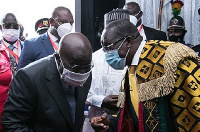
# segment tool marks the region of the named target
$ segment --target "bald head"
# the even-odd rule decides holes
[[[66,23],[70,23],[72,25],[70,26],[71,25],[69,25],[67,30],[63,30],[67,32],[67,33],[71,31],[70,29],[71,29],[74,22],[73,16],[71,12],[68,8],[61,6],[58,7],[53,10],[52,16],[49,20],[50,24],[49,32],[50,31],[52,35],[53,35],[59,39],[64,35],[59,35],[57,30],[59,26]]]
[[[142,22],[141,18],[143,14],[143,12],[141,10],[139,5],[135,2],[131,2],[127,3],[124,7],[124,9],[128,11],[128,12],[130,16],[131,14],[130,19],[132,15],[134,18],[134,15],[137,19],[137,23],[135,23],[131,18],[130,21],[135,24],[136,24],[137,27],[142,24]]]
[[[60,12],[67,12],[67,13],[72,15],[71,11],[67,8],[62,6],[58,6],[60,7],[55,8],[52,14],[52,18],[56,18],[60,16]]]
[[[62,38],[59,44],[59,52],[62,62],[63,60],[64,67],[66,63],[65,64],[66,60],[71,66],[76,65],[80,65],[82,66],[90,64],[92,60],[92,49],[89,41],[86,36],[80,33],[70,33],[62,37]]]
[[[140,7],[138,4],[139,3],[134,2],[131,2],[127,3],[124,7],[124,9],[129,11],[129,12],[133,14],[134,13],[138,13],[140,10],[141,12]]]

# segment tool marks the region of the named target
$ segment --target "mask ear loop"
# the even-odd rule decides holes
[[[126,37],[121,44],[117,50],[119,50],[119,49],[128,37]],[[125,58],[126,58],[130,50],[130,48],[129,48],[126,54]]]
[[[129,48],[126,54],[125,59],[127,57],[130,50],[130,48]],[[128,36],[126,39],[129,37],[132,38],[131,36]],[[136,39],[140,34],[135,38]]]
[[[117,49],[118,50],[119,50],[121,46],[122,46],[126,39],[125,37],[124,39],[120,45]]]
[[[127,57],[130,50],[130,48],[129,48],[126,54],[125,59]]]
[[[139,11],[135,16],[134,14],[135,17],[139,15],[141,11]]]

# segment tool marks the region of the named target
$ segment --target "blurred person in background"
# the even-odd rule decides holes
[[[41,35],[47,32],[49,28],[50,24],[49,22],[49,18],[42,18],[38,20],[35,24],[35,30],[37,33],[37,34]]]
[[[6,48],[6,51],[9,57],[11,67],[12,71],[12,74],[15,75],[17,71],[17,69],[19,58],[21,54],[21,51],[23,46],[20,39],[19,40],[20,32],[20,25],[16,17],[13,13],[8,13],[3,16],[0,26],[1,32],[2,30],[2,38],[0,43]]]
[[[154,29],[155,28],[146,27],[148,26],[143,25],[142,21],[142,17],[143,13],[140,8],[139,4],[135,2],[130,2],[125,4],[123,9],[127,10],[129,12],[130,18],[130,22],[134,24],[136,27],[137,25],[138,30],[140,33],[140,34],[143,38],[143,40],[162,40],[166,41],[167,39],[166,33],[162,31]]]
[[[29,39],[24,42],[24,48],[23,48],[21,56],[20,56],[18,68],[19,69],[29,64],[30,63],[35,61],[52,54],[56,52],[58,49],[59,40],[66,34],[71,32],[74,21],[71,11],[67,8],[62,6],[58,6],[60,7],[57,7],[53,10],[52,15],[49,21],[50,22],[50,26],[47,32],[35,38]]]
[[[184,19],[180,16],[179,15],[181,11],[181,7],[184,5],[182,1],[174,1],[172,4],[172,12],[173,16],[170,20],[169,25],[167,28],[168,36],[169,41],[182,43],[183,44],[191,48],[194,46],[191,44],[185,43],[184,39],[185,35],[187,32],[185,25],[185,23]]]

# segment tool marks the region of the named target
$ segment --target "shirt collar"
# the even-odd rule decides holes
[[[131,66],[132,65],[138,65],[139,59],[140,56],[144,46],[146,42],[146,41],[143,40],[138,48],[138,49],[135,54],[132,60]]]
[[[55,42],[59,39],[56,37],[48,31],[48,34],[53,41]]]
[[[17,42],[20,40],[18,40],[12,45],[17,49],[20,47],[17,47]],[[10,44],[5,41],[2,39],[2,40],[7,47],[10,45]]]

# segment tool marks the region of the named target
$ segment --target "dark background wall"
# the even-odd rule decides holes
[[[103,29],[104,15],[106,13],[112,10],[113,9],[119,8],[123,8],[124,4],[125,4],[125,0],[82,0],[81,3],[81,31],[83,34],[87,36],[91,43],[93,50],[94,51],[95,51],[101,48],[100,40],[100,36]]]

